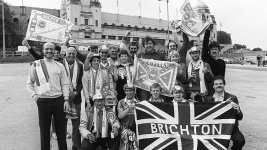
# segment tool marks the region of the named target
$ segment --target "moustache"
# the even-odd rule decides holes
[[[217,86],[219,87],[215,87],[218,88],[222,88],[222,86]]]

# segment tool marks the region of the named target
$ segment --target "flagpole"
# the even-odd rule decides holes
[[[3,58],[6,58],[6,54],[5,43],[5,29],[4,16],[4,0],[2,0],[2,25],[3,29],[2,27],[3,31]]]
[[[168,42],[170,40],[169,37],[169,5],[168,7],[169,0],[165,0],[167,3],[167,14],[168,26],[167,30]],[[157,0],[160,1],[165,1],[163,0]]]

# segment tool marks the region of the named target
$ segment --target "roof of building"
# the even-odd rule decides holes
[[[119,15],[112,13],[102,12],[102,24],[106,23],[110,25],[113,24],[117,25],[118,26],[122,25],[127,26],[135,27],[136,26],[139,28],[145,27],[147,30],[150,26],[151,29],[155,29],[156,27],[159,31],[160,30],[162,29],[167,30],[168,25],[168,21],[160,19],[161,20],[157,19],[149,18],[137,16],[124,15],[120,14]]]

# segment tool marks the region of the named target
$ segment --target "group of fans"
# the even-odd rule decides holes
[[[27,82],[27,87],[33,99],[36,100],[38,108],[41,143],[41,149],[46,150],[50,149],[50,131],[51,119],[54,135],[55,133],[58,142],[59,150],[66,150],[67,118],[72,120],[72,149],[92,150],[100,147],[103,149],[125,150],[129,149],[133,150],[138,149],[138,144],[136,141],[136,129],[134,113],[135,105],[139,102],[145,100],[150,102],[167,103],[178,103],[194,102],[198,103],[226,101],[230,101],[237,114],[237,119],[234,130],[231,137],[233,144],[232,149],[237,150],[241,149],[245,143],[244,135],[239,131],[238,122],[243,116],[235,96],[224,91],[225,83],[225,62],[218,57],[220,50],[220,45],[216,42],[210,42],[209,39],[211,27],[205,31],[202,48],[195,42],[190,42],[187,34],[182,32],[183,43],[181,45],[176,36],[175,41],[170,41],[167,46],[169,50],[167,57],[154,49],[155,43],[153,39],[149,36],[144,38],[142,45],[145,50],[144,52],[139,52],[139,45],[135,42],[131,42],[127,45],[120,46],[119,48],[114,46],[108,47],[104,45],[100,47],[94,46],[90,47],[88,55],[83,55],[73,46],[68,46],[64,57],[60,57],[60,47],[50,43],[45,43],[43,47],[44,56],[38,55],[30,46],[25,39],[22,44],[27,46],[30,52],[36,60],[31,65],[29,76]],[[133,77],[136,72],[133,66],[134,54],[139,58],[174,62],[178,64],[176,82],[171,92],[173,97],[162,96],[162,86],[158,83],[152,84],[149,91],[138,88],[133,85]],[[85,106],[81,106],[82,100],[82,93],[85,100]]]

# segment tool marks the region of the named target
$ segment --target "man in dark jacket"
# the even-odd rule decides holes
[[[242,120],[243,116],[243,114],[240,108],[238,100],[236,96],[226,92],[224,88],[226,83],[223,77],[221,76],[215,76],[214,79],[213,83],[214,83],[213,87],[215,91],[214,95],[208,98],[207,101],[208,102],[214,102],[229,101],[232,103],[232,107],[235,111],[236,109],[236,120],[234,128],[231,137],[232,142],[233,140],[233,145],[231,149],[234,150],[241,150],[245,143],[245,139],[243,134],[240,132],[239,127],[239,120]]]
[[[214,41],[210,43],[209,44],[210,30],[213,28],[211,27],[207,29],[204,36],[202,52],[202,60],[210,65],[212,72],[214,75],[215,76],[221,75],[221,76],[225,77],[225,70],[226,66],[225,61],[219,58],[219,53],[221,49],[219,43],[215,41]]]

